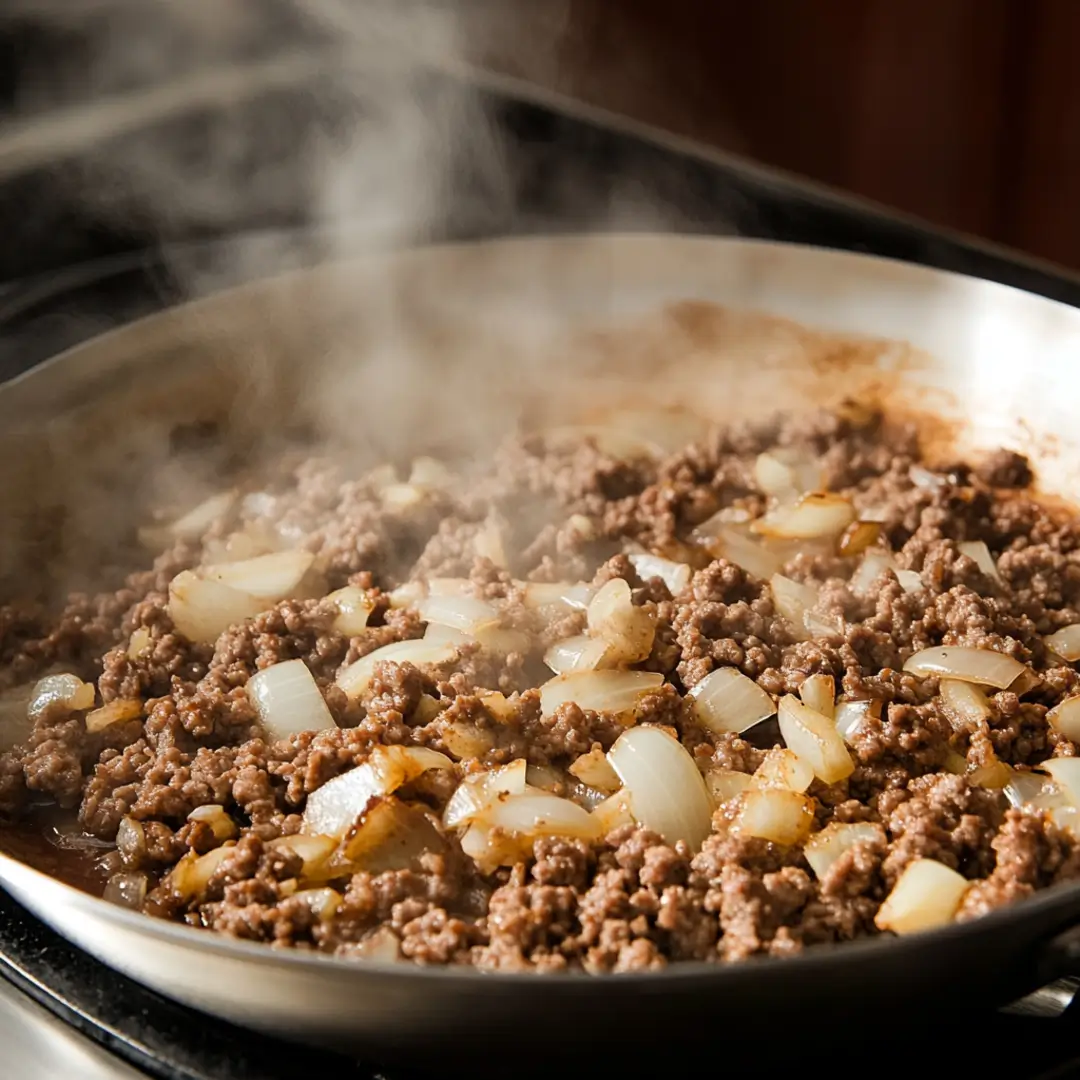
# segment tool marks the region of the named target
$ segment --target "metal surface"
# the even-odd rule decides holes
[[[1080,447],[1073,434],[1073,360],[1080,349],[1080,311],[999,285],[884,260],[772,243],[660,236],[520,241],[441,248],[322,268],[232,292],[133,326],[76,350],[0,391],[0,428],[11,452],[0,454],[0,550],[10,573],[21,567],[25,511],[71,494],[106,496],[133,450],[150,453],[174,423],[207,413],[229,420],[232,438],[251,447],[287,418],[317,415],[335,430],[376,389],[380,408],[364,410],[365,436],[380,453],[402,439],[478,439],[476,418],[496,413],[507,422],[565,410],[567,384],[615,399],[690,402],[701,411],[729,417],[883,392],[899,408],[945,418],[948,449],[974,454],[1005,444],[1031,455],[1044,488],[1066,494],[1080,490]],[[1068,972],[1046,944],[1080,916],[1080,887],[1059,888],[982,920],[903,940],[876,940],[790,959],[728,967],[676,966],[662,974],[608,978],[503,976],[343,961],[273,950],[144,918],[89,898],[6,858],[0,858],[0,882],[24,905],[86,951],[166,995],[246,1025],[302,1040],[390,1052],[442,1046],[463,1057],[501,1042],[518,1046],[523,1025],[560,1024],[559,1054],[608,1025],[661,1037],[710,1038],[718,1015],[749,1030],[784,1011],[788,1025],[834,1019],[838,995],[850,1020],[919,1003],[920,1009],[999,1006]],[[724,323],[715,334],[689,335],[671,357],[625,346],[591,364],[572,350],[554,357],[542,348],[566,329],[620,322],[690,298],[797,320],[833,333],[903,339],[909,344],[846,338],[830,351],[813,352],[811,338],[785,322],[753,320]],[[74,550],[86,540],[75,514]]]

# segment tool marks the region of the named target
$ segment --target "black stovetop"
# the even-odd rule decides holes
[[[599,206],[631,188],[640,201],[666,206],[664,228],[683,232],[736,233],[873,253],[989,278],[1080,306],[1080,284],[1071,277],[793,180],[605,118],[489,89],[484,92],[487,114],[513,159],[512,184],[479,213],[475,177],[464,163],[448,186],[446,215],[427,240],[582,230],[596,222]],[[215,267],[214,284],[226,284],[233,267],[251,264],[234,257],[238,245],[262,243],[251,230],[289,229],[296,242],[288,244],[292,266],[300,249],[316,260],[323,248],[311,222],[285,212],[232,219],[214,235],[181,219],[132,232],[96,217],[59,178],[69,166],[61,165],[0,184],[0,222],[7,237],[0,265],[0,378],[8,378],[72,343],[191,295],[192,275],[176,268]],[[168,1080],[269,1080],[299,1075],[402,1078],[402,1071],[306,1050],[300,1051],[193,1013],[141,988],[78,951],[0,895],[0,973],[58,1017],[143,1074]],[[1080,1075],[1080,1023],[1072,1007],[1057,1019],[991,1014],[972,1021],[986,1029],[968,1049],[969,1034],[952,1036],[919,1015],[913,1002],[913,1021],[953,1042],[954,1066],[1005,1064],[1014,1080]],[[66,235],[51,245],[39,221],[21,229],[19,209],[32,189],[49,220],[65,222]],[[64,269],[107,255],[108,262]],[[933,1059],[943,1070],[948,1060],[940,1054]],[[1023,1047],[1013,1062],[1008,1047]]]

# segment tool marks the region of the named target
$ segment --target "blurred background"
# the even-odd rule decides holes
[[[312,171],[296,165],[340,142],[340,123],[325,111],[339,90],[325,87],[319,49],[341,56],[354,46],[382,51],[379,34],[440,56],[523,77],[537,85],[882,203],[938,225],[991,240],[1071,268],[1080,268],[1080,82],[1072,47],[1080,35],[1080,2],[1069,0],[452,0],[428,3],[329,0],[0,0],[0,278],[71,263],[91,252],[126,249],[147,238],[194,238],[241,218],[244,227],[281,223],[301,200],[311,204]],[[246,113],[251,79],[273,93],[296,82],[303,64],[321,93],[294,94],[257,115]],[[448,142],[476,132],[457,112],[438,121]],[[318,99],[317,148],[306,141]]]

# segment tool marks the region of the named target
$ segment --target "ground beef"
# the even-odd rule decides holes
[[[138,700],[142,715],[91,732],[84,713],[53,703],[31,722],[0,722],[0,811],[24,833],[45,800],[76,816],[83,831],[112,844],[107,866],[147,875],[147,914],[277,946],[502,971],[632,972],[681,961],[730,962],[878,935],[878,909],[913,860],[933,858],[970,881],[955,917],[967,920],[1080,874],[1080,851],[1062,795],[1049,787],[1022,808],[1011,807],[1001,785],[1051,757],[1076,756],[1079,746],[1048,722],[1048,711],[1077,690],[1077,671],[1046,648],[1045,636],[1080,621],[1080,524],[1025,492],[1034,479],[1028,462],[1012,450],[934,470],[922,461],[915,430],[872,409],[851,408],[708,430],[672,453],[640,453],[592,434],[519,437],[462,474],[427,464],[415,489],[392,467],[352,476],[348,463],[289,454],[197,541],[184,540],[100,595],[73,594],[53,615],[44,607],[0,607],[0,691],[13,694],[49,669],[94,681],[98,707]],[[774,698],[799,693],[810,675],[830,676],[841,699],[865,710],[846,736],[852,772],[833,784],[815,778],[805,796],[815,829],[867,823],[876,830],[815,869],[801,846],[764,839],[747,827],[734,774],[754,774],[784,741],[772,718],[739,733],[717,729],[692,701],[697,687],[719,668],[734,668]],[[459,785],[497,767],[539,792],[602,810],[618,781],[602,757],[632,724],[657,726],[681,742],[716,796],[710,834],[695,847],[618,815],[599,839],[524,834],[444,817]],[[541,693],[553,644],[592,633],[580,600],[551,589],[563,581],[592,590],[623,581],[652,635],[631,666],[663,678],[620,713],[568,701],[545,711]],[[302,586],[207,642],[188,641],[170,616],[169,583],[178,572],[282,549],[306,550],[313,565]],[[758,485],[760,454],[815,467],[822,483],[877,526],[868,553],[847,554],[838,536],[806,541],[764,540],[747,525],[776,505]],[[903,671],[914,652],[940,645],[996,650],[1024,664],[1037,676],[985,695],[981,715],[958,720],[945,705],[939,679]],[[298,659],[309,670],[334,726],[276,738],[248,698],[248,682],[266,667]],[[302,832],[309,799],[357,767],[397,788],[366,800],[321,856]],[[435,632],[445,654],[415,661],[375,660],[360,691],[347,695],[337,677],[378,649]],[[469,609],[490,604],[498,625],[428,626],[423,598],[434,578]],[[811,622],[783,606],[767,580],[774,569],[814,592]],[[344,625],[332,590],[356,589],[368,608],[366,626]],[[681,578],[639,561],[645,553],[688,565]],[[745,568],[730,529],[760,552]],[[434,769],[394,773],[419,752]],[[879,558],[876,574],[861,573],[864,558]]]

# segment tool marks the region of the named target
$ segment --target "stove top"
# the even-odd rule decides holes
[[[1080,281],[1063,273],[771,172],[602,116],[489,84],[484,90],[487,114],[513,153],[512,183],[495,208],[478,214],[475,180],[465,168],[448,184],[446,218],[428,240],[578,231],[596,222],[596,208],[582,201],[581,190],[603,201],[631,187],[643,201],[668,207],[664,228],[688,232],[733,233],[874,253],[999,281],[1080,306]],[[8,378],[72,344],[192,295],[195,279],[208,289],[236,282],[253,263],[243,253],[258,252],[261,273],[275,270],[271,252],[288,250],[288,266],[321,257],[325,238],[309,221],[253,218],[232,220],[209,239],[177,222],[135,236],[110,228],[107,221],[66,213],[71,190],[46,169],[0,186],[0,222],[7,236],[0,266],[0,379]],[[0,1076],[31,1080],[64,1076],[100,1080],[275,1080],[300,1074],[411,1080],[418,1074],[286,1045],[204,1017],[143,989],[73,948],[0,894]],[[1080,1076],[1080,1022],[1070,984],[1057,986],[1009,1011],[965,1019],[965,1031],[977,1030],[978,1045],[969,1044],[954,1016],[944,1049],[936,1046],[932,1060],[939,1070],[1006,1063],[1014,1080]],[[60,244],[42,243],[40,224],[22,230],[14,207],[34,183],[49,217],[76,222]],[[990,1039],[995,1047],[1019,1047],[1020,1057],[983,1061]],[[930,1031],[937,1025],[912,1003],[913,1030]],[[895,1056],[898,1061],[912,1041],[898,1035]],[[905,1031],[892,1017],[882,1030]]]

